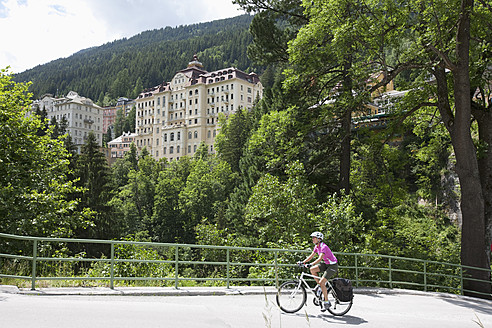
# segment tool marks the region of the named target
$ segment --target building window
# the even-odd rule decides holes
[[[198,138],[198,132],[196,131],[194,131],[194,137],[195,139]]]
[[[175,147],[171,146],[169,152],[171,154],[173,154],[174,150],[174,148]]]
[[[170,141],[174,141],[174,133],[170,133]]]
[[[180,147],[178,144],[177,149],[177,153],[180,153]]]
[[[165,133],[163,137],[164,138],[164,142],[167,142],[167,133]]]
[[[177,132],[177,139],[179,142],[180,138],[180,132]]]
[[[191,145],[188,145],[188,153],[191,153]]]
[[[192,139],[192,132],[189,132],[188,135],[188,139]]]

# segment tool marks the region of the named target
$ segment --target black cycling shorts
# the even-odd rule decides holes
[[[320,272],[323,272],[322,278],[323,277],[328,280],[336,274],[338,270],[338,265],[337,263],[331,264],[327,264],[323,262],[317,265],[319,266]]]

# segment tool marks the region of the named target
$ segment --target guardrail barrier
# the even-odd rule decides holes
[[[33,237],[0,233],[0,244],[9,245],[9,249],[17,249],[16,254],[10,254],[0,251],[0,278],[30,280],[32,290],[41,281],[105,281],[112,289],[117,281],[127,281],[131,282],[144,281],[162,285],[172,285],[176,288],[191,283],[201,283],[224,285],[229,288],[231,283],[246,284],[279,285],[282,281],[292,278],[296,268],[294,264],[312,250],[239,247],[107,240]],[[463,288],[465,281],[478,281],[466,276],[466,269],[482,270],[492,272],[488,269],[468,267],[456,264],[376,254],[342,253],[334,252],[339,260],[339,276],[350,278],[356,287],[365,286],[415,289],[425,291],[439,291],[463,294],[468,291]],[[97,247],[100,256],[87,256],[86,250]],[[492,284],[492,281],[483,281],[479,282]],[[73,257],[66,254],[78,254]]]

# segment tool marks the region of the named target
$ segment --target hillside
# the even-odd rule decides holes
[[[252,39],[248,29],[253,16],[243,15],[238,17],[172,28],[168,27],[156,30],[146,31],[127,39],[117,40],[100,46],[82,50],[69,57],[55,60],[15,75],[15,80],[19,82],[32,81],[31,91],[36,99],[44,93],[65,94],[72,90],[101,103],[104,97],[114,99],[123,96],[134,98],[143,88],[150,87],[171,79],[175,72],[185,67],[195,53],[208,71],[214,70],[229,66],[234,66],[245,71],[259,71],[252,64],[246,54],[246,50]]]

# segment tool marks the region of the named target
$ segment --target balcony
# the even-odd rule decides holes
[[[84,123],[88,124],[92,124],[95,122],[91,119],[84,119]]]

